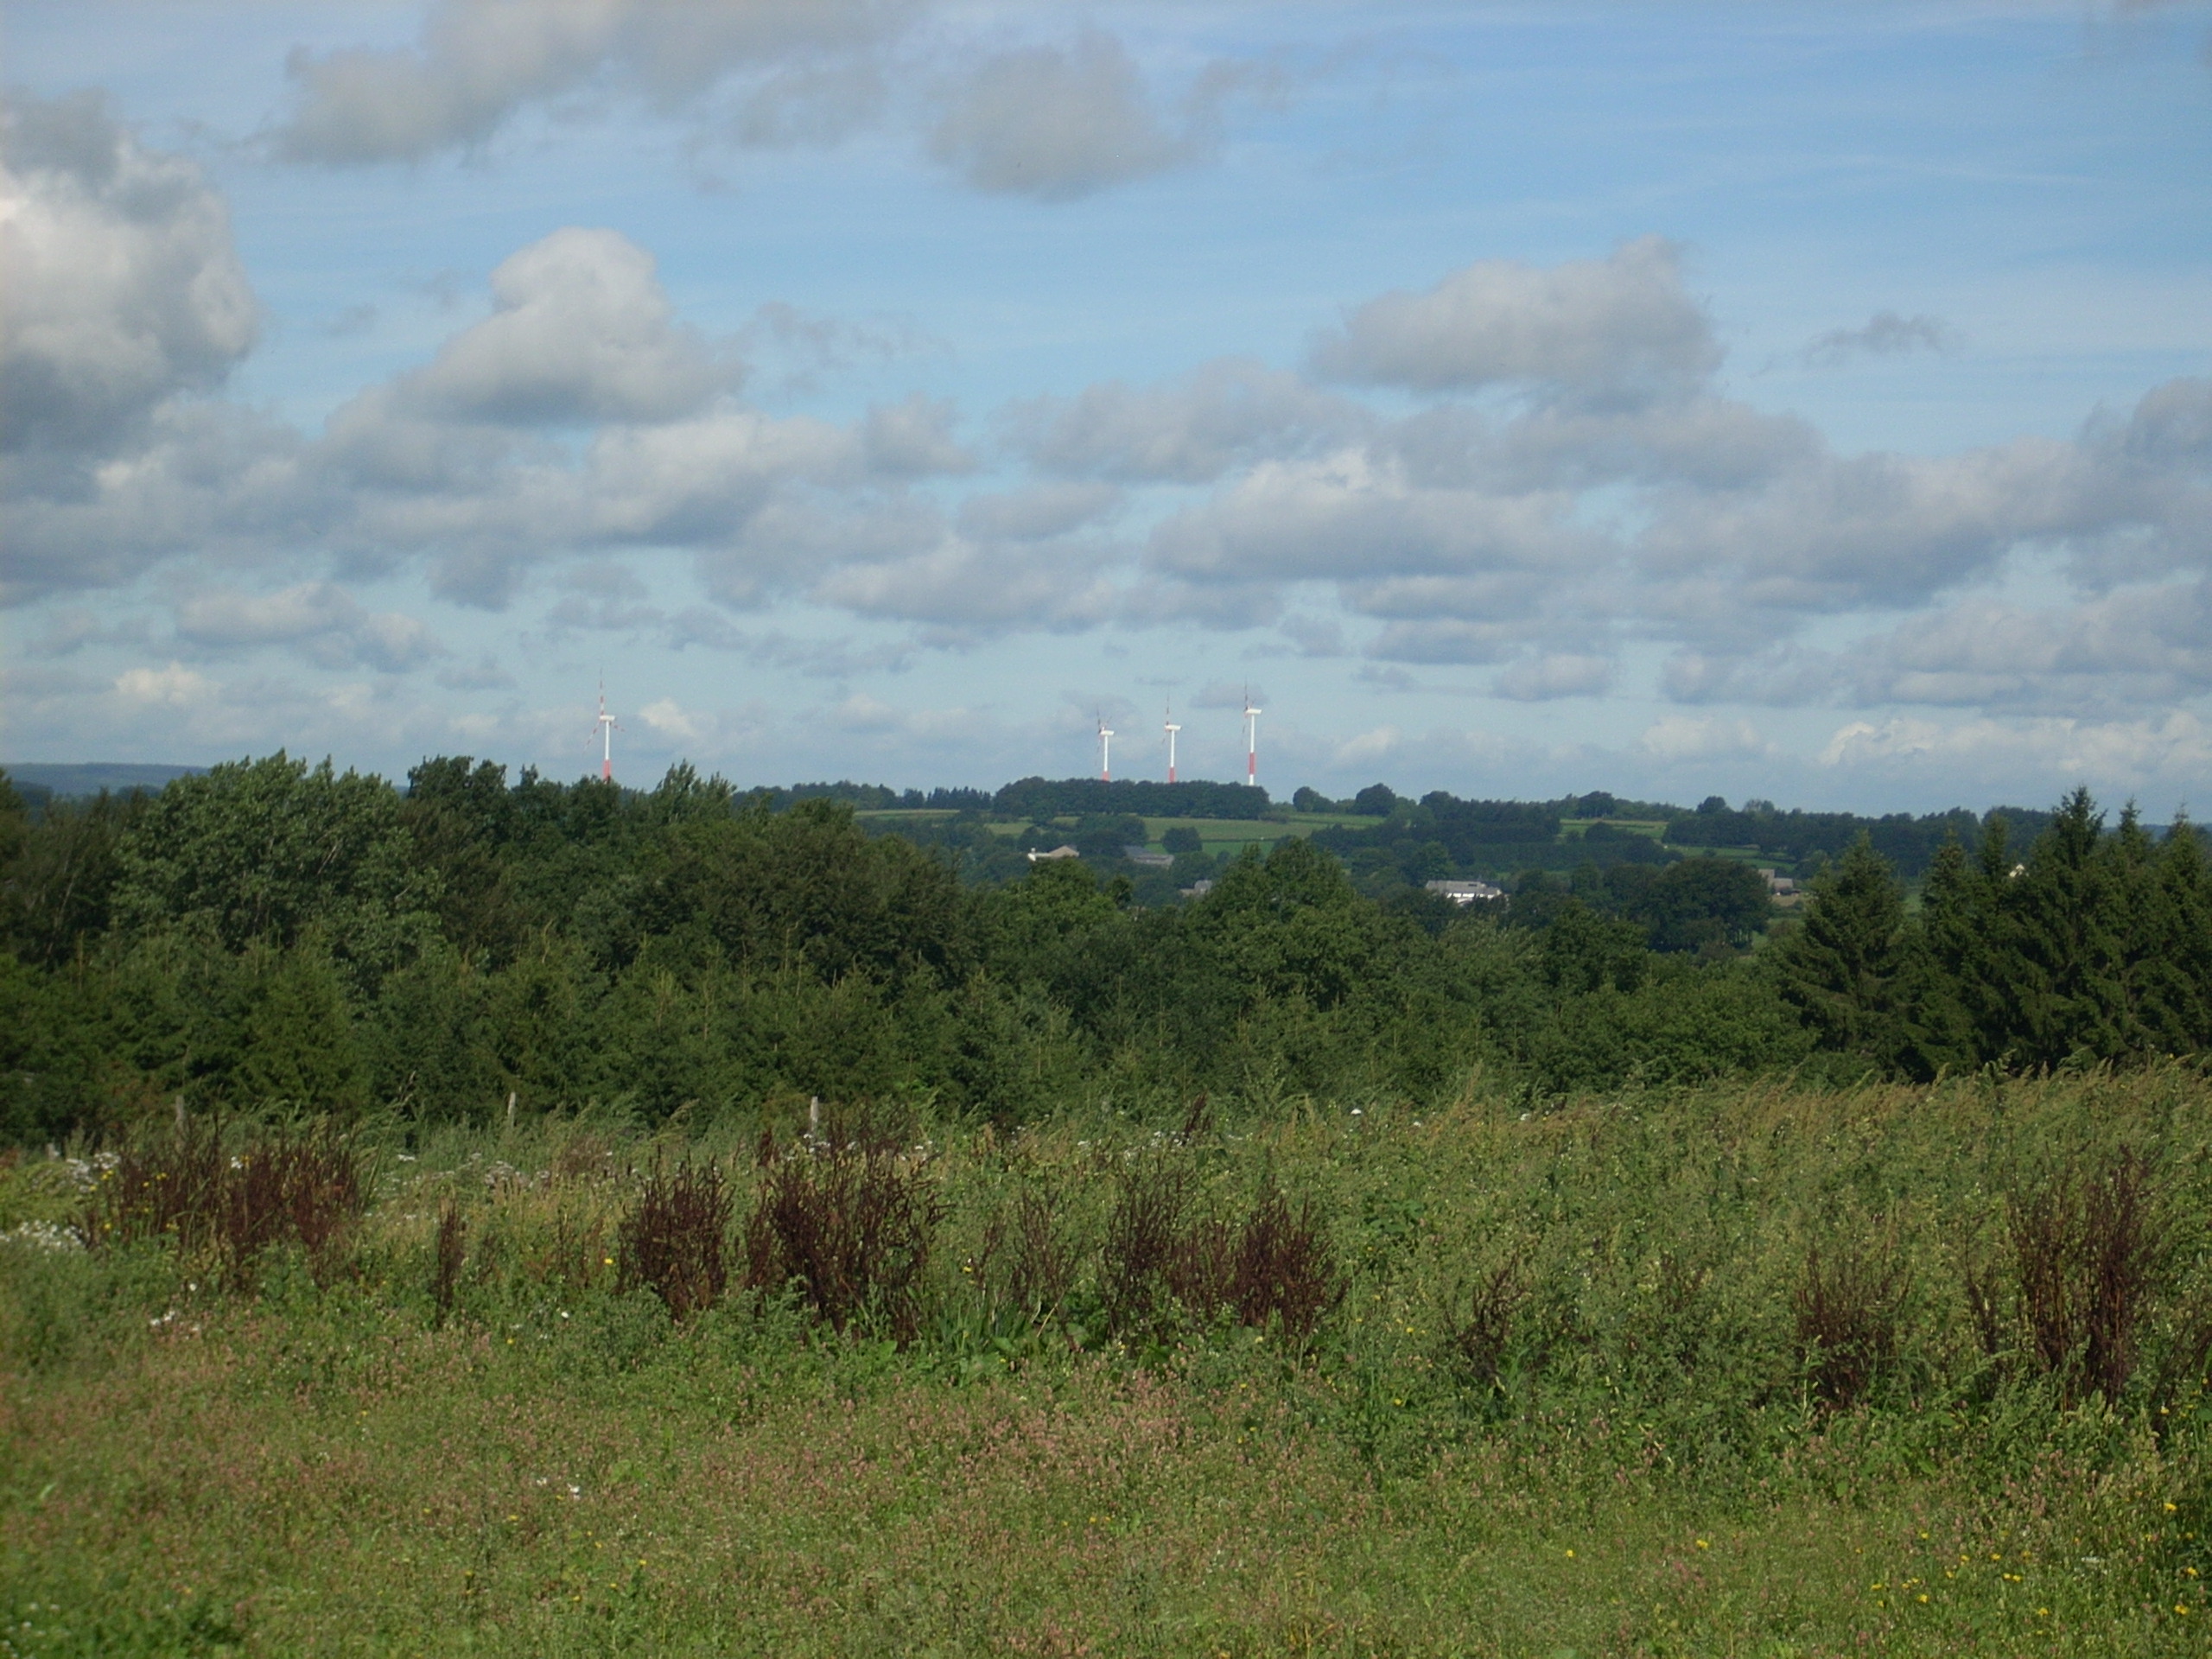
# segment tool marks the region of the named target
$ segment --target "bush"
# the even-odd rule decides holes
[[[1865,1401],[1878,1379],[1894,1364],[1898,1352],[1902,1305],[1910,1281],[1907,1268],[1887,1250],[1822,1252],[1816,1244],[1808,1250],[1805,1270],[1792,1296],[1795,1331],[1802,1363],[1816,1396],[1831,1408],[1847,1409]]]
[[[229,1154],[219,1123],[201,1118],[147,1135],[121,1148],[84,1210],[79,1227],[89,1248],[137,1239],[172,1238],[186,1254],[211,1249],[219,1259],[219,1270],[236,1282],[250,1279],[255,1258],[268,1247],[289,1242],[302,1246],[317,1283],[328,1283],[342,1264],[344,1243],[369,1203],[371,1184],[362,1154],[348,1138],[327,1124],[300,1133],[262,1131]]]
[[[618,1236],[618,1281],[621,1292],[650,1287],[679,1321],[714,1305],[722,1295],[728,1279],[725,1249],[733,1210],[732,1195],[719,1166],[711,1161],[695,1165],[686,1160],[671,1173],[657,1166],[645,1177],[638,1203],[622,1222]]]
[[[919,1325],[926,1268],[944,1208],[925,1169],[882,1142],[848,1141],[844,1146],[809,1147],[786,1154],[773,1154],[763,1170],[758,1203],[746,1226],[745,1283],[762,1290],[797,1284],[815,1315],[840,1331],[863,1315],[880,1322],[897,1341],[911,1341]]]

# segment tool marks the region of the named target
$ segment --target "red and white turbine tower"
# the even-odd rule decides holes
[[[613,731],[620,728],[618,721],[607,712],[602,678],[599,687],[598,712],[594,723],[595,732],[602,740],[602,781],[612,782],[611,745]]]
[[[1172,699],[1166,706],[1164,725],[1167,750],[1167,781],[1171,785],[1177,782],[1176,755],[1176,735],[1183,728],[1172,719]]]
[[[1248,750],[1248,785],[1256,786],[1256,720],[1262,710],[1251,703],[1248,687],[1244,696],[1243,716],[1247,726]]]
[[[1101,781],[1110,783],[1110,741],[1115,733],[1112,728],[1106,728],[1101,714],[1097,724],[1097,733],[1101,746]]]

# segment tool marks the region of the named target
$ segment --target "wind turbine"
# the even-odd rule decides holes
[[[1251,703],[1248,686],[1244,693],[1243,715],[1247,727],[1248,746],[1248,786],[1256,786],[1256,720],[1262,710]]]
[[[1104,725],[1102,714],[1098,718],[1097,733],[1101,745],[1101,782],[1110,783],[1110,741],[1115,732]]]
[[[1167,782],[1173,785],[1176,781],[1176,735],[1183,728],[1172,719],[1172,699],[1166,706],[1164,728],[1166,737],[1168,759],[1167,765]]]
[[[619,722],[607,712],[602,677],[599,686],[598,712],[594,724],[596,731],[602,740],[602,781],[612,782],[611,743],[613,732],[620,728]]]

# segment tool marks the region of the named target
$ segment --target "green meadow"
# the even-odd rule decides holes
[[[1022,1124],[798,1104],[697,1128],[590,1113],[443,1128],[373,1115],[350,1128],[165,1121],[102,1154],[14,1154],[0,1173],[0,1645],[7,1655],[488,1653],[1648,1655],[2202,1654],[2211,1560],[2212,1082],[2172,1064],[1837,1090],[1777,1079],[1585,1096],[1535,1109],[1474,1077],[1429,1110],[1384,1094],[1243,1117],[1189,1103],[1149,1115],[1093,1106]]]

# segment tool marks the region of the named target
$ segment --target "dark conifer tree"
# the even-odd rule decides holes
[[[1904,1042],[1898,995],[1906,971],[1908,950],[1902,889],[1889,862],[1874,851],[1870,838],[1863,833],[1818,881],[1802,926],[1778,954],[1783,994],[1818,1034],[1823,1046],[1860,1053],[1885,1067],[1896,1064]]]

